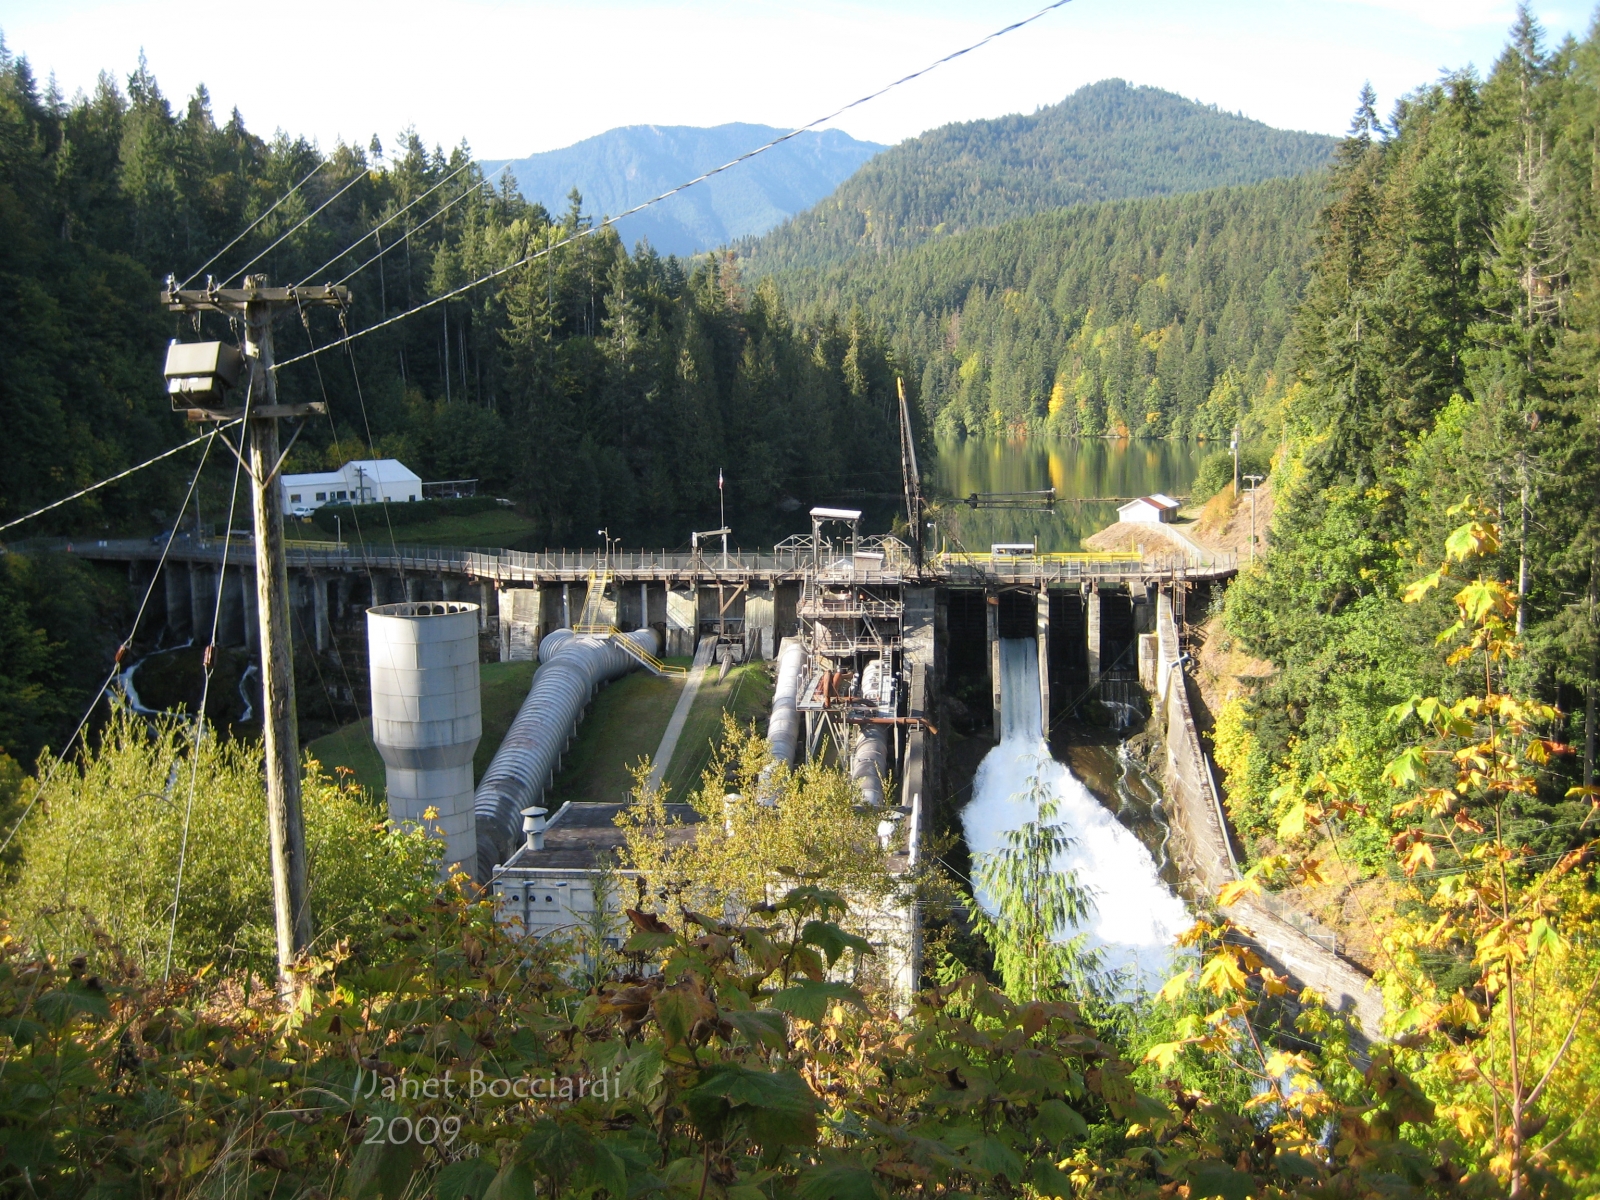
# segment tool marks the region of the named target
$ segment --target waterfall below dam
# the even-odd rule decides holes
[[[972,799],[961,812],[966,838],[976,866],[979,856],[1005,848],[1006,834],[1035,818],[1034,781],[1057,806],[1056,820],[1071,838],[1071,845],[1056,858],[1057,869],[1072,872],[1093,897],[1093,909],[1080,928],[1060,931],[1061,941],[1085,932],[1089,948],[1099,950],[1105,972],[1118,977],[1113,989],[1122,995],[1161,984],[1171,960],[1173,939],[1192,922],[1184,904],[1160,878],[1157,864],[1146,846],[1112,814],[1065,765],[1054,760],[1042,735],[1037,644],[1031,639],[1003,639],[1000,643],[1002,714],[1002,741],[981,762],[973,783]],[[993,911],[980,890],[975,899]]]

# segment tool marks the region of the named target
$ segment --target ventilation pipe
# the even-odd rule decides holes
[[[864,803],[879,808],[884,802],[884,780],[888,758],[888,728],[880,725],[868,725],[861,728],[861,736],[852,758],[851,778],[861,793]]]
[[[473,804],[473,755],[481,736],[481,706],[478,661],[478,605],[454,602],[410,602],[376,606],[367,611],[373,740],[385,764],[389,815],[395,821],[413,821],[438,830],[447,838],[446,865],[461,864],[466,870],[476,870],[477,858]],[[424,820],[424,812],[436,809],[437,816]]]
[[[627,639],[649,654],[658,653],[657,633],[650,628],[604,637],[578,635],[565,627],[549,634],[539,645],[539,664],[532,687],[477,788],[474,804],[477,846],[477,874],[480,881],[488,881],[495,866],[506,863],[519,846],[523,811],[539,804],[595,690],[603,683],[623,676],[641,664],[613,639]]]

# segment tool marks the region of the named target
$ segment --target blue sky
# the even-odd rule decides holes
[[[740,120],[788,127],[801,124],[1039,8],[1044,0],[828,0],[824,3],[622,0],[555,4],[536,0],[275,0],[269,28],[248,37],[237,19],[249,11],[152,0],[0,0],[0,28],[11,51],[27,55],[41,79],[54,72],[64,93],[91,87],[101,68],[125,78],[142,48],[168,96],[185,96],[204,81],[221,116],[236,105],[254,130],[305,133],[321,141],[385,139],[411,124],[430,142],[466,141],[483,157],[513,157],[562,146],[625,123],[708,125]],[[1397,96],[1453,67],[1492,64],[1514,14],[1512,0],[1075,0],[1062,10],[840,120],[839,127],[866,140],[894,142],[946,122],[1034,110],[1091,81],[1113,76],[1169,89],[1283,127],[1342,133],[1362,82],[1371,79],[1386,110]],[[1588,4],[1536,2],[1533,7],[1553,38],[1586,31],[1594,12]]]

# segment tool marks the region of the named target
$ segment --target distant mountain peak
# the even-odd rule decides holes
[[[805,132],[726,173],[618,223],[618,231],[626,243],[644,239],[662,254],[688,255],[763,233],[821,199],[884,147],[852,138],[838,129]],[[585,211],[602,216],[624,211],[772,140],[787,131],[759,124],[731,123],[710,127],[641,124],[615,128],[564,148],[513,160],[485,160],[482,165],[492,179],[508,168],[524,197],[558,213],[574,186],[583,195]]]
[[[1079,203],[1189,192],[1304,173],[1327,163],[1337,140],[1321,135],[1275,129],[1258,121],[1159,89],[1112,78],[1083,86],[1060,102],[1032,112],[946,125],[906,141],[875,156],[828,197],[759,239],[747,239],[742,248],[755,270],[826,266],[862,252],[882,254],[906,249],[929,240]]]

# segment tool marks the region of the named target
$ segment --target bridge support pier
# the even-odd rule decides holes
[[[316,652],[320,654],[326,652],[330,641],[330,623],[328,607],[327,578],[319,572],[309,572],[307,578],[312,594],[313,639]]]
[[[667,628],[667,641],[666,656],[672,657],[691,656],[696,652],[698,623],[698,598],[692,590],[679,587],[667,591],[665,598],[665,620]]]
[[[241,571],[236,567],[230,570],[224,567],[220,575],[221,598],[216,641],[219,646],[233,646],[242,642],[244,621],[242,595],[244,586]]]
[[[162,567],[164,595],[167,613],[167,628],[174,638],[181,637],[189,631],[190,606],[188,600],[188,582],[189,566],[168,560]]]
[[[259,647],[259,626],[258,591],[256,587],[253,567],[240,567],[239,572],[242,595],[242,607],[244,627],[245,647],[250,648]]]
[[[989,653],[989,675],[992,703],[992,721],[993,737],[998,744],[1003,738],[1002,691],[999,627],[999,594],[992,590],[985,592],[987,641]]]
[[[532,661],[536,656],[542,633],[542,596],[539,588],[506,588],[499,591],[497,599],[499,633],[500,661]]]
[[[1051,632],[1050,609],[1050,600],[1047,588],[1041,587],[1037,595],[1037,650],[1039,683],[1040,689],[1041,735],[1048,744],[1051,731],[1050,658],[1049,653]]]
[[[212,610],[217,582],[218,567],[203,567],[191,563],[189,575],[190,625],[191,637],[199,644],[210,636]]]
[[[403,579],[404,594],[407,602],[417,602],[421,600],[421,579],[414,575],[406,575]]]
[[[1087,652],[1087,670],[1089,685],[1093,686],[1101,671],[1102,643],[1101,596],[1098,588],[1092,585],[1087,585],[1084,597]]]

